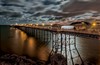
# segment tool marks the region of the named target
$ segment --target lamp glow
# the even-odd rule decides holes
[[[95,27],[97,24],[96,20],[93,20],[92,22],[92,26]]]
[[[54,24],[49,24],[52,26]]]
[[[45,26],[44,22],[43,24],[42,22],[42,26]]]
[[[38,26],[38,24],[35,25]]]

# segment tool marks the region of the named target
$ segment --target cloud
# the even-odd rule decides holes
[[[86,2],[92,2],[96,0],[79,0],[77,1]]]
[[[64,4],[69,2],[71,0],[64,0],[66,1],[58,0],[0,0],[0,12],[6,11],[11,12],[17,12],[21,14],[24,13],[28,13],[33,15],[34,14],[39,13],[43,13],[50,10],[55,11],[61,12],[62,10],[61,11],[61,6],[64,5]]]

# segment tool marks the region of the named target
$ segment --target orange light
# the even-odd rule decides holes
[[[38,26],[38,24],[35,25]]]
[[[92,22],[92,26],[96,26],[96,22],[94,22],[93,24]]]
[[[95,20],[92,22],[92,26],[95,27],[97,24]]]
[[[49,24],[52,26],[54,24]]]
[[[30,24],[31,26],[33,25],[31,24]]]
[[[42,26],[45,26],[44,22],[43,24],[42,22]]]

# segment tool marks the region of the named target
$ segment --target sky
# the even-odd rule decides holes
[[[59,12],[63,12],[62,7],[63,6],[68,6],[64,4],[68,3],[66,4],[68,4],[72,1],[76,1],[87,2],[91,2],[95,0],[0,0],[0,15],[8,15],[9,16],[14,14],[18,14],[19,16],[22,15],[26,14],[30,14],[34,15],[38,13],[43,13],[47,11],[54,11]]]
[[[6,20],[6,22],[10,21],[4,18],[7,18],[5,16],[12,17],[17,17],[21,19],[24,19],[32,17],[35,15],[38,15],[38,13],[44,13],[49,11],[53,12],[62,13],[64,14],[69,12],[67,12],[63,11],[63,9],[64,7],[69,5],[75,1],[86,2],[92,2],[96,0],[0,0],[0,24],[3,23],[5,23]],[[4,17],[2,18],[3,15]],[[2,19],[4,20],[1,20]]]
[[[0,14],[4,15],[16,14],[14,13],[20,14],[27,14],[25,13],[30,14],[34,14],[32,15],[39,13],[43,13],[50,10],[55,11],[61,12],[62,11],[61,6],[66,4],[67,3],[68,3],[72,0],[63,0],[65,1],[57,0],[0,0],[0,11],[1,13]],[[12,11],[13,13],[11,13]],[[10,11],[10,14],[9,13]]]
[[[77,0],[79,1],[88,2],[92,2],[96,0]]]

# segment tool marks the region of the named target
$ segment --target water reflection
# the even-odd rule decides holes
[[[46,60],[48,59],[49,51],[50,53],[50,48],[49,44],[41,43],[39,40],[39,42],[33,37],[29,37],[23,32],[17,29],[13,28],[6,27],[2,26],[4,27],[0,27],[0,50],[2,50],[6,52],[15,54],[20,55],[26,55],[30,57],[35,57],[41,60]],[[77,37],[77,41],[76,41],[78,52],[79,52],[81,56],[84,61],[84,62],[89,63],[91,63],[95,65],[100,65],[100,40],[93,39],[89,39],[85,38]],[[75,53],[72,55],[76,55]],[[70,47],[74,48],[73,46]]]
[[[37,42],[37,40],[33,37],[28,37],[25,33],[20,30],[14,28],[10,28],[9,31],[10,32],[3,32],[0,34],[4,36],[4,40],[1,40],[0,42],[3,42],[1,43],[0,43],[0,47],[1,45],[0,49],[6,52],[15,54],[20,55],[26,55],[32,58],[33,57],[35,57],[41,60],[45,60],[45,62],[48,58],[49,53],[48,49],[49,50],[47,46],[44,46],[44,43]],[[9,33],[8,36],[5,37],[4,33],[7,34],[5,33]],[[5,41],[6,39],[6,43]]]
[[[100,63],[99,59],[100,61],[100,40],[94,39],[90,38],[92,39],[84,38],[77,38],[77,46],[78,50],[81,55],[82,59],[83,57],[84,62],[91,63],[97,65],[99,65]]]
[[[38,51],[40,52],[37,53],[38,57],[39,58],[43,60],[48,60],[49,52],[50,54],[50,49],[48,47],[44,46],[40,48],[39,49]]]
[[[15,53],[19,55],[25,54],[23,53],[24,43],[27,38],[27,35],[23,32],[19,31],[21,30],[16,29],[12,28],[14,29],[10,29],[10,33],[9,36],[10,34],[9,39],[8,45],[9,44],[7,47],[9,47],[7,51],[11,52],[11,53]],[[10,48],[10,51],[9,50]]]
[[[24,49],[28,55],[32,57],[35,56],[36,48],[36,40],[34,38],[30,37],[26,40],[25,44],[26,46],[25,45],[26,49]],[[27,45],[27,43],[28,43],[28,44]]]

